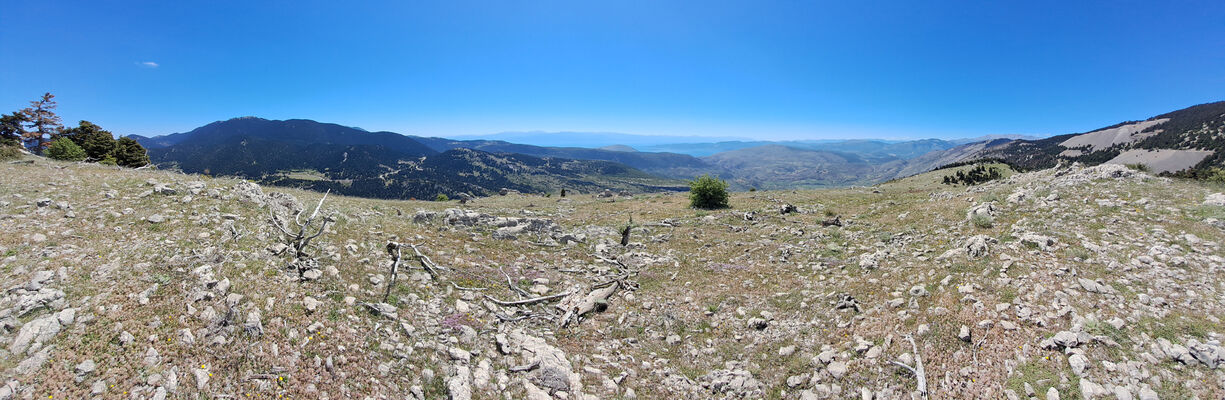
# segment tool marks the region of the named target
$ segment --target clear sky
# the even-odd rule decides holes
[[[1225,1],[706,1],[379,1],[8,1],[0,2],[0,112],[14,111],[47,90],[57,95],[65,122],[87,119],[117,133],[151,135],[185,131],[215,120],[250,115],[276,119],[302,118],[419,135],[446,136],[518,131],[595,131],[646,134],[758,137],[776,139],[965,137],[986,134],[1053,134],[1077,132],[1225,98]]]

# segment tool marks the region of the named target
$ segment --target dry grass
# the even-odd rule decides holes
[[[1074,243],[1120,241],[1117,235],[1145,235],[1154,225],[1220,242],[1222,234],[1198,220],[1222,211],[1193,206],[1208,190],[1194,183],[1126,184],[1059,189],[1068,210],[1053,211],[1029,204],[1016,206],[987,225],[964,221],[966,209],[981,201],[1003,201],[1013,186],[999,181],[971,189],[939,185],[939,174],[927,174],[871,188],[733,193],[730,210],[689,210],[685,194],[649,194],[611,200],[582,195],[563,198],[523,195],[483,198],[461,207],[495,215],[551,218],[570,231],[592,226],[612,232],[631,218],[637,224],[631,248],[668,259],[641,270],[632,300],[617,296],[607,313],[597,314],[573,328],[558,330],[543,321],[519,321],[570,354],[576,370],[590,365],[610,376],[634,370],[624,384],[643,398],[676,398],[652,371],[671,371],[695,380],[730,361],[746,361],[771,398],[794,398],[798,392],[781,384],[790,376],[821,373],[813,358],[825,344],[854,360],[850,374],[837,384],[845,388],[913,388],[913,380],[888,363],[910,350],[901,337],[928,323],[932,333],[919,339],[929,378],[948,382],[931,382],[935,398],[998,398],[1028,382],[1043,394],[1042,382],[1058,383],[1060,374],[1071,375],[1061,354],[1037,349],[1037,341],[1067,327],[1068,320],[1052,319],[1047,327],[1023,323],[1013,332],[975,327],[980,320],[1008,318],[994,311],[996,303],[1048,304],[1051,291],[1067,287],[1056,262],[1093,277],[1113,280],[1122,274],[1093,261],[1109,256],[1129,260],[1147,250],[1134,246],[1100,255]],[[431,398],[444,395],[449,361],[427,343],[449,343],[462,332],[441,326],[460,298],[479,308],[479,298],[444,283],[415,282],[404,276],[391,301],[421,334],[406,340],[396,325],[343,302],[348,295],[360,302],[379,301],[383,290],[370,284],[369,275],[387,273],[383,246],[388,239],[417,243],[436,261],[453,269],[448,280],[464,287],[482,287],[495,298],[514,298],[499,268],[526,289],[534,278],[577,284],[579,276],[559,270],[594,270],[611,267],[592,256],[594,244],[615,237],[591,237],[586,245],[545,247],[529,236],[516,241],[492,240],[489,229],[457,229],[439,224],[412,224],[416,209],[438,211],[459,206],[456,202],[390,201],[330,196],[326,206],[340,217],[320,242],[321,263],[339,272],[318,282],[299,283],[281,269],[285,261],[262,250],[274,241],[264,211],[229,199],[198,195],[182,204],[181,195],[139,197],[150,178],[165,182],[200,180],[210,189],[228,189],[238,181],[40,161],[31,166],[3,164],[0,199],[12,202],[0,212],[17,218],[0,219],[0,228],[16,234],[0,236],[6,288],[17,284],[35,270],[67,267],[71,277],[63,286],[71,303],[94,320],[58,337],[56,354],[39,376],[21,378],[40,395],[86,398],[94,378],[108,382],[108,396],[145,389],[150,376],[177,368],[181,393],[194,393],[193,369],[202,366],[213,374],[208,391],[243,396],[307,398],[404,397],[417,385]],[[178,344],[178,329],[200,329],[203,323],[185,311],[195,284],[189,272],[208,263],[244,297],[243,313],[259,308],[264,328],[261,337],[231,332],[222,345]],[[969,234],[1007,238],[1017,224],[1055,236],[1065,247],[1049,254],[1004,240],[986,260],[934,260]],[[1221,333],[1220,325],[1179,304],[1179,313],[1112,331],[1096,326],[1107,336],[1123,338],[1142,328],[1152,337],[1201,337]],[[1055,221],[1051,213],[1078,213],[1083,201],[1112,193],[1132,202],[1145,197],[1158,203],[1143,212],[1086,206],[1086,221]],[[78,217],[65,220],[62,211],[19,208],[43,195],[70,202]],[[72,381],[72,367],[87,358],[97,361],[99,375],[80,385]],[[856,336],[885,347],[882,356],[869,360],[851,350]],[[472,313],[463,320],[484,335],[500,326],[488,313]],[[585,389],[601,398],[617,398],[623,391],[606,391],[597,377],[584,373]],[[1076,305],[1103,318],[1128,313],[1107,302]],[[832,308],[840,294],[851,294],[865,307],[862,314]],[[860,268],[858,255],[891,249],[876,269]],[[772,313],[771,328],[758,332],[746,328],[745,319]],[[233,213],[244,236],[234,242],[219,215]],[[981,311],[956,290],[963,284],[977,284]],[[290,189],[264,188],[289,193],[309,205],[322,195]],[[963,343],[954,337],[961,324],[973,327],[974,343]],[[149,347],[160,352],[163,364],[147,367],[142,360]],[[147,306],[131,295],[160,284]],[[324,302],[312,315],[301,304],[307,294]],[[842,215],[846,227],[822,227],[828,215]],[[932,293],[913,300],[906,290],[919,284]],[[1000,275],[1001,252],[1015,258],[1006,275]],[[125,349],[116,343],[123,330],[138,338]],[[1221,387],[1209,385],[1194,390],[1200,395],[1220,395]],[[783,203],[798,205],[802,213],[778,215]],[[1135,359],[1135,349],[1096,356]],[[155,225],[140,220],[156,212],[170,219]],[[491,348],[487,336],[474,343],[459,342],[462,347]],[[276,373],[275,381],[249,379],[249,374]],[[779,347],[796,345],[794,356],[778,357]],[[317,335],[305,329],[316,321],[325,326]],[[524,396],[520,385],[506,390],[512,398]],[[678,346],[663,341],[671,333],[683,338]],[[904,299],[900,310],[885,306],[894,298]],[[30,242],[33,232],[47,235],[47,242]],[[104,199],[102,191],[118,190],[118,199]],[[392,365],[388,376],[378,373],[380,364]],[[1204,267],[1187,267],[1188,273],[1206,274]],[[478,398],[496,398],[496,391],[477,393]],[[394,347],[418,345],[409,355]],[[614,362],[602,362],[591,355],[608,355]]]

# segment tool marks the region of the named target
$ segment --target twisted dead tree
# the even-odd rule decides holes
[[[314,257],[306,252],[312,241],[325,233],[328,224],[335,221],[334,216],[330,214],[324,216],[316,228],[315,224],[325,200],[330,191],[329,189],[320,200],[311,214],[303,222],[301,217],[305,210],[299,210],[294,215],[294,223],[297,228],[292,228],[277,215],[274,207],[269,206],[270,220],[272,225],[278,229],[294,253],[294,259],[289,265],[296,269],[300,277],[304,277],[307,271],[317,268],[317,262]]]
[[[392,288],[396,282],[399,265],[402,257],[399,243],[393,241],[389,241],[386,247],[388,254],[393,258],[390,270],[390,278],[383,298],[383,302],[386,303],[389,297]]]
[[[383,299],[384,304],[388,300],[390,292],[396,283],[401,263],[404,258],[402,254],[402,249],[406,246],[410,248],[413,252],[409,257],[419,262],[422,268],[434,279],[438,278],[443,269],[435,263],[427,256],[414,244],[403,244],[390,240],[386,246],[386,250],[392,258],[392,263],[390,268],[389,279]],[[461,288],[456,285],[456,288],[472,290],[468,288]],[[451,285],[455,285],[453,281]]]

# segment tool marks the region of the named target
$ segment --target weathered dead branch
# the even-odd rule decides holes
[[[566,311],[560,322],[560,327],[564,328],[572,322],[592,311],[597,311],[601,312],[607,309],[608,305],[607,301],[622,285],[621,280],[612,280],[607,286],[601,287],[595,286],[592,291],[582,298],[571,304],[560,307]]]
[[[899,366],[909,371],[916,376],[917,388],[923,400],[928,399],[928,393],[926,376],[921,357],[917,345],[912,336],[908,335],[904,338],[909,341],[912,346],[915,364],[915,366],[911,367],[898,361],[891,361],[892,364]]]
[[[528,305],[543,302],[560,299],[571,294],[572,293],[568,291],[556,294],[514,301],[503,301],[488,295],[483,296],[487,299],[497,304],[504,306],[515,306]]]

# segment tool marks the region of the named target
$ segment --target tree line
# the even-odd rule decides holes
[[[65,127],[55,110],[58,106],[51,93],[46,93],[38,99],[30,102],[29,107],[0,116],[0,148],[14,148],[23,149],[31,153],[61,160],[93,162],[134,168],[148,165],[150,161],[146,149],[135,140],[128,137],[115,138],[114,134],[89,121],[81,120],[77,127]]]
[[[965,171],[957,171],[955,174],[943,176],[943,184],[950,185],[963,185],[970,186],[1001,178],[1002,174],[998,168],[980,165]]]

